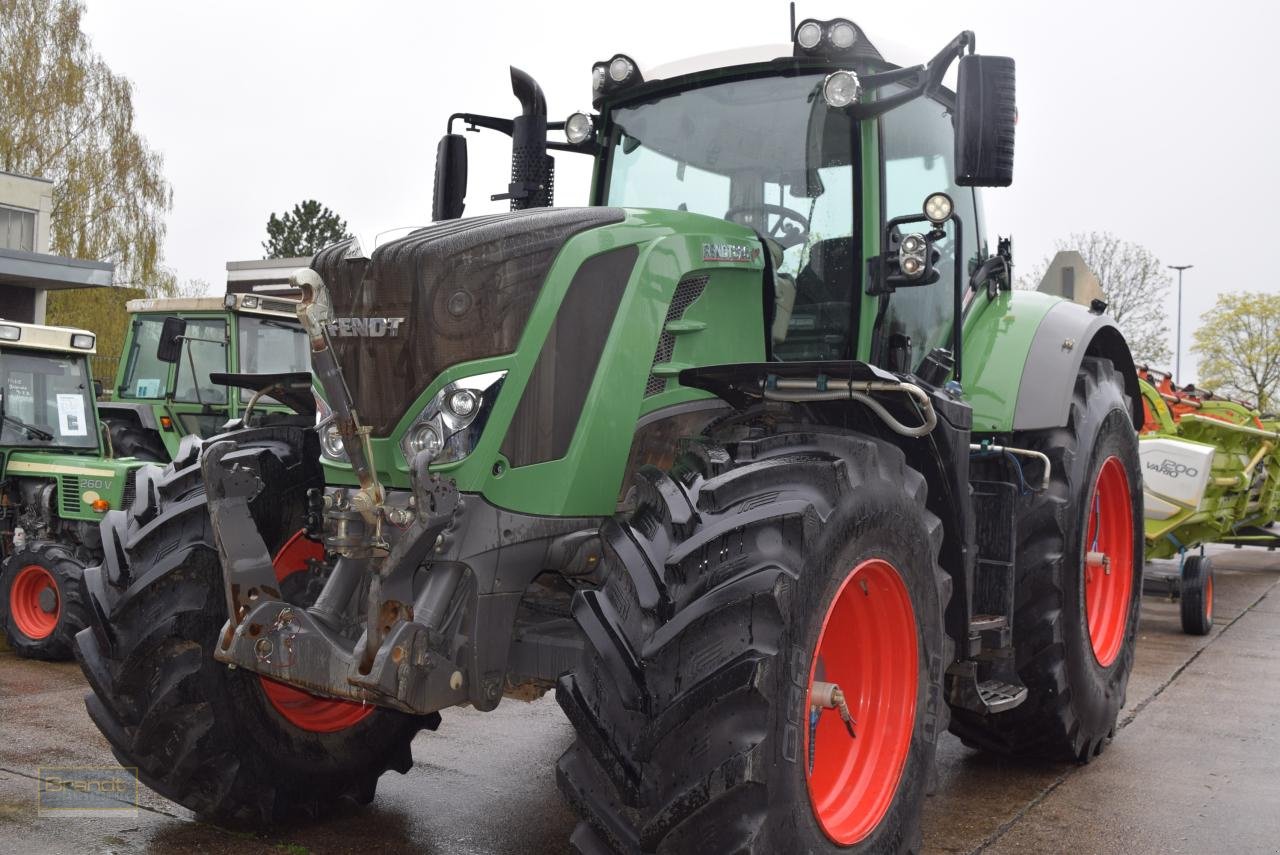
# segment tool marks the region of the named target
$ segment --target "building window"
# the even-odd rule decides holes
[[[1073,266],[1066,266],[1062,268],[1062,283],[1061,296],[1068,300],[1075,300],[1075,272]]]
[[[34,238],[35,234],[35,211],[30,211],[0,206],[0,248],[10,249],[33,252],[35,248]]]

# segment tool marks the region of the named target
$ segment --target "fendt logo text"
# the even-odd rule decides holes
[[[1182,475],[1186,475],[1195,478],[1198,474],[1198,469],[1170,459],[1164,459],[1158,463],[1154,462],[1147,462],[1147,468],[1163,476],[1171,478],[1177,478]]]
[[[349,318],[335,318],[326,325],[328,333],[331,337],[364,337],[368,338],[385,337],[398,337],[399,328],[405,319],[401,317],[376,317],[360,318],[353,317]]]

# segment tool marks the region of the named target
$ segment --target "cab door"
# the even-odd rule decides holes
[[[173,367],[173,392],[170,406],[171,414],[183,434],[191,433],[207,438],[220,432],[222,427],[230,417],[228,387],[214,385],[210,379],[210,373],[228,371],[229,343],[227,318],[219,316],[189,318],[179,360]]]

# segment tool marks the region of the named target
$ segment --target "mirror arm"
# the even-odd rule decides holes
[[[482,127],[500,132],[509,136],[513,135],[514,125],[513,120],[468,113],[456,113],[450,116],[447,125],[447,132],[453,134],[453,122],[458,119],[468,126],[464,129],[470,132],[478,132],[478,128]]]

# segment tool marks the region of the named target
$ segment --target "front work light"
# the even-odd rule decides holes
[[[598,108],[603,98],[623,89],[628,89],[644,82],[637,65],[631,58],[623,54],[616,54],[611,59],[594,63],[592,69],[592,105]]]
[[[567,141],[574,145],[578,145],[588,140],[594,131],[592,119],[584,113],[579,112],[571,114],[566,120],[564,130]]]
[[[17,326],[11,325],[0,324],[0,341],[18,341],[21,336],[21,328]]]
[[[844,20],[837,20],[830,25],[828,32],[830,41],[835,48],[843,51],[853,46],[857,37],[857,31],[852,23]]]
[[[950,196],[945,193],[938,192],[930,195],[925,200],[923,212],[926,217],[935,227],[939,227],[951,217],[954,209],[953,202]]]
[[[822,37],[822,27],[815,21],[806,21],[797,28],[795,38],[798,45],[806,50],[810,50],[817,47]]]
[[[80,349],[89,350],[93,348],[95,343],[95,336],[91,334],[79,333],[71,335],[71,344],[73,348]]]
[[[911,279],[919,278],[926,271],[926,254],[929,249],[927,241],[919,234],[908,234],[903,237],[899,247],[899,266],[903,275]]]
[[[824,99],[828,105],[834,108],[844,108],[857,101],[861,93],[861,84],[855,72],[842,70],[831,73],[824,81],[822,89]]]

